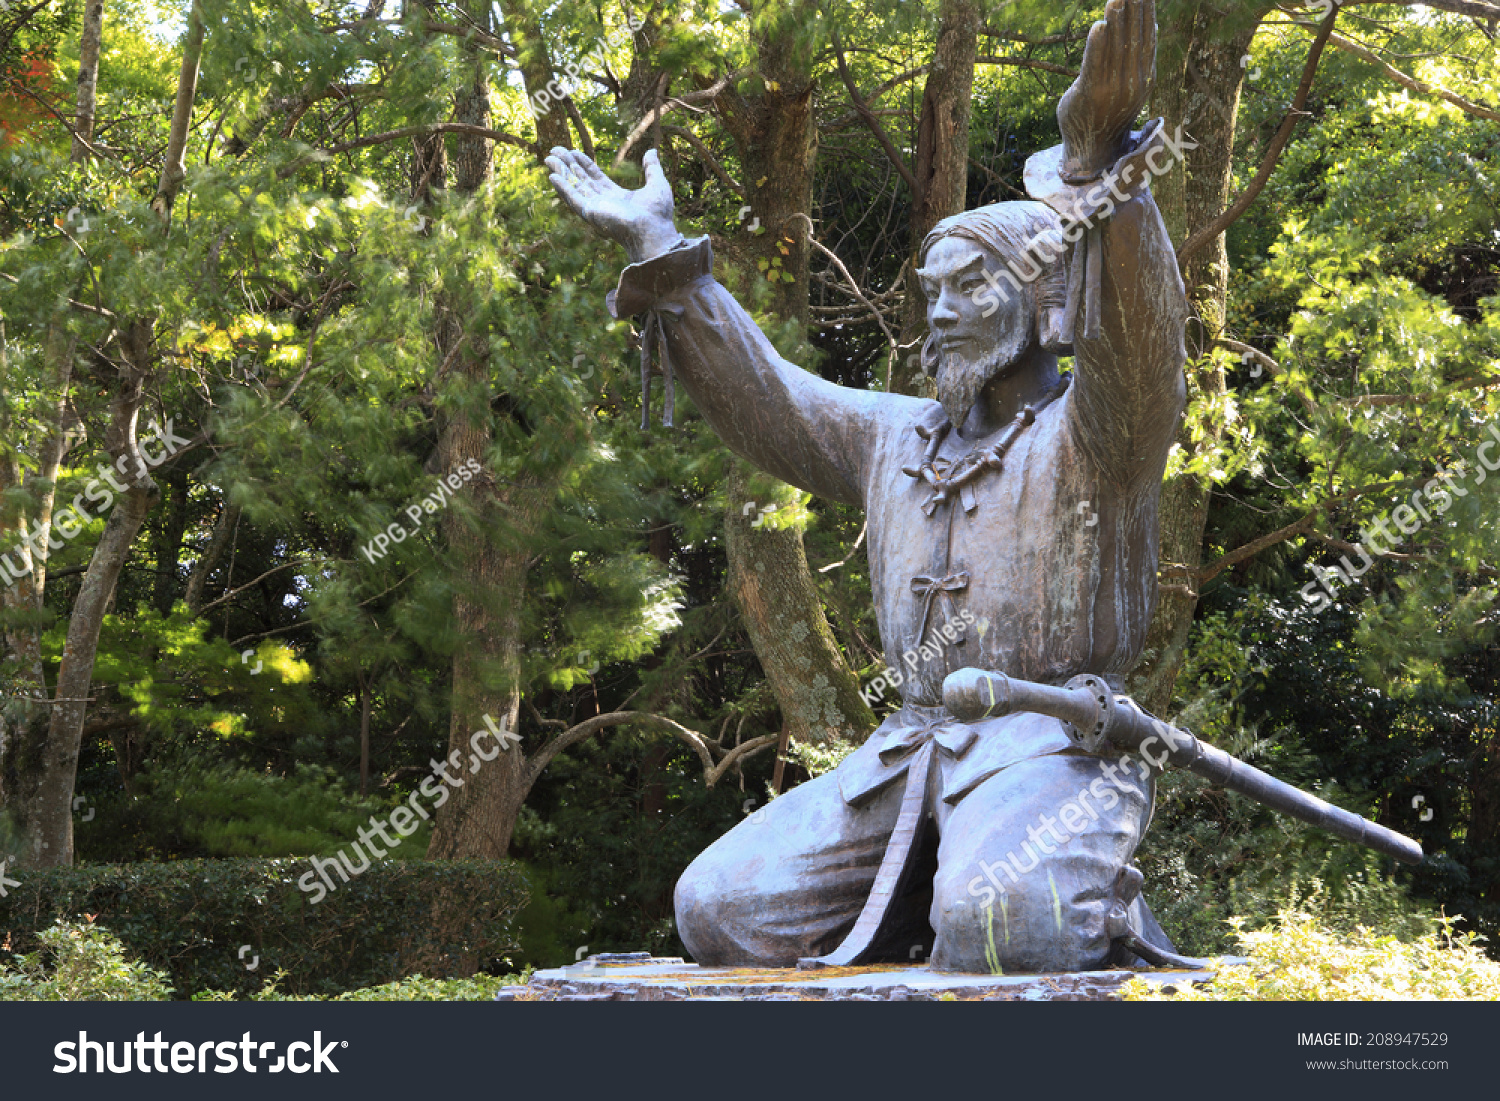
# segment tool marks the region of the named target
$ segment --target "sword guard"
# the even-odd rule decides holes
[[[1115,706],[1114,691],[1099,677],[1088,673],[1070,679],[1065,686],[1066,690],[1089,694],[1095,707],[1095,715],[1092,723],[1069,721],[1063,721],[1065,733],[1074,745],[1092,755],[1101,755],[1109,743],[1109,729],[1112,724]]]

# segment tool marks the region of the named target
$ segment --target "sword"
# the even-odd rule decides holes
[[[1304,792],[1145,712],[1130,697],[1116,694],[1099,676],[1077,675],[1061,688],[1017,679],[969,667],[947,676],[943,688],[944,707],[965,723],[1016,712],[1036,712],[1062,720],[1069,739],[1084,751],[1097,755],[1109,745],[1139,754],[1157,770],[1167,764],[1188,770],[1273,809],[1407,863],[1419,864],[1425,859],[1420,843]]]

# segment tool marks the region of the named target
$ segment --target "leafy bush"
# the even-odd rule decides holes
[[[1181,986],[1168,995],[1157,984],[1133,977],[1122,990],[1125,1000],[1229,1001],[1233,1000],[1500,1000],[1500,966],[1479,950],[1474,934],[1454,934],[1451,920],[1439,917],[1430,931],[1408,942],[1360,928],[1345,938],[1324,927],[1304,911],[1283,911],[1273,926],[1254,932],[1235,927],[1242,950],[1250,957],[1249,965],[1222,967],[1212,983]]]
[[[132,955],[167,974],[181,998],[212,989],[250,995],[276,970],[285,971],[288,994],[330,994],[393,982],[418,974],[436,978],[470,977],[481,971],[506,971],[517,946],[516,918],[528,899],[528,886],[518,866],[510,861],[378,861],[346,884],[333,877],[337,888],[315,907],[296,883],[310,868],[302,861],[241,859],[78,867],[27,872],[0,903],[0,925],[15,953],[29,953],[46,944],[41,936],[55,921],[88,914],[117,937]]]
[[[13,968],[0,967],[0,1001],[156,1001],[169,999],[173,992],[168,976],[140,962],[127,960],[125,944],[105,927],[88,921],[59,921],[39,935],[40,951],[16,957]],[[279,971],[270,983],[250,996],[255,1001],[491,1001],[500,988],[526,982],[530,973],[504,976],[477,975],[471,978],[435,979],[418,975],[387,984],[354,990],[332,996],[283,994],[279,988],[289,976]],[[195,996],[194,1000],[213,1001],[236,1000],[233,994],[208,990]]]
[[[150,858],[191,857],[289,857],[332,854],[349,841],[371,816],[388,812],[393,799],[362,798],[350,792],[330,769],[300,763],[292,775],[282,776],[183,753],[174,759],[154,764],[136,778],[133,794],[118,792],[92,800],[89,820],[78,825],[79,848],[91,861],[128,862]],[[418,858],[426,849],[431,824],[425,823],[393,852],[396,858]]]
[[[0,1000],[17,1001],[143,1001],[167,999],[173,993],[168,976],[138,961],[127,961],[123,944],[105,929],[92,923],[60,920],[39,935],[40,951],[15,957],[14,968],[0,967]]]
[[[284,975],[278,974],[265,988],[251,996],[253,1001],[492,1001],[500,988],[527,983],[532,972],[529,968],[523,973],[500,976],[481,975],[460,979],[434,979],[419,975],[391,983],[348,991],[331,997],[312,995],[286,995],[279,988]],[[228,1000],[225,995],[202,996],[197,1000]]]

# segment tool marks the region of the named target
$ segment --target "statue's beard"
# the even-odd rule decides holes
[[[960,430],[986,386],[997,377],[1002,377],[1014,369],[1028,345],[1030,334],[1023,330],[986,349],[980,357],[972,358],[956,350],[939,350],[939,362],[935,379],[938,398],[953,425]]]

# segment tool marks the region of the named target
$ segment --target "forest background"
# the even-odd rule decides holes
[[[366,4],[9,0],[0,4],[0,781],[10,928],[85,907],[127,932],[151,906],[163,945],[181,938],[181,910],[233,912],[213,936],[270,947],[269,921],[321,928],[293,883],[421,792],[445,758],[465,782],[392,850],[366,906],[463,883],[489,906],[515,927],[465,956],[467,971],[572,961],[582,947],[679,954],[671,888],[692,855],[776,794],[833,766],[898,702],[869,688],[882,671],[859,513],[766,479],[731,458],[682,397],[675,428],[661,428],[661,383],[644,430],[636,332],[604,309],[624,258],[557,207],[539,160],[555,144],[581,149],[633,184],[646,149],[660,149],[684,233],[711,235],[724,279],[792,361],[844,385],[930,394],[912,249],[941,216],[1023,194],[1024,158],[1059,141],[1054,111],[1103,3],[739,0],[735,3],[373,0]],[[1196,141],[1182,166],[1154,182],[1191,297],[1189,410],[1163,488],[1160,606],[1131,690],[1141,702],[1276,775],[1421,840],[1428,862],[1405,870],[1182,774],[1165,779],[1141,861],[1153,907],[1184,951],[1224,950],[1232,915],[1258,924],[1289,900],[1309,901],[1330,923],[1406,932],[1440,908],[1493,939],[1500,924],[1500,782],[1494,497],[1486,441],[1500,440],[1498,5],[1475,0],[1307,5],[1160,0],[1157,81],[1147,112]],[[520,740],[484,763],[470,749],[487,719]],[[1388,554],[1362,553],[1380,522]]]

